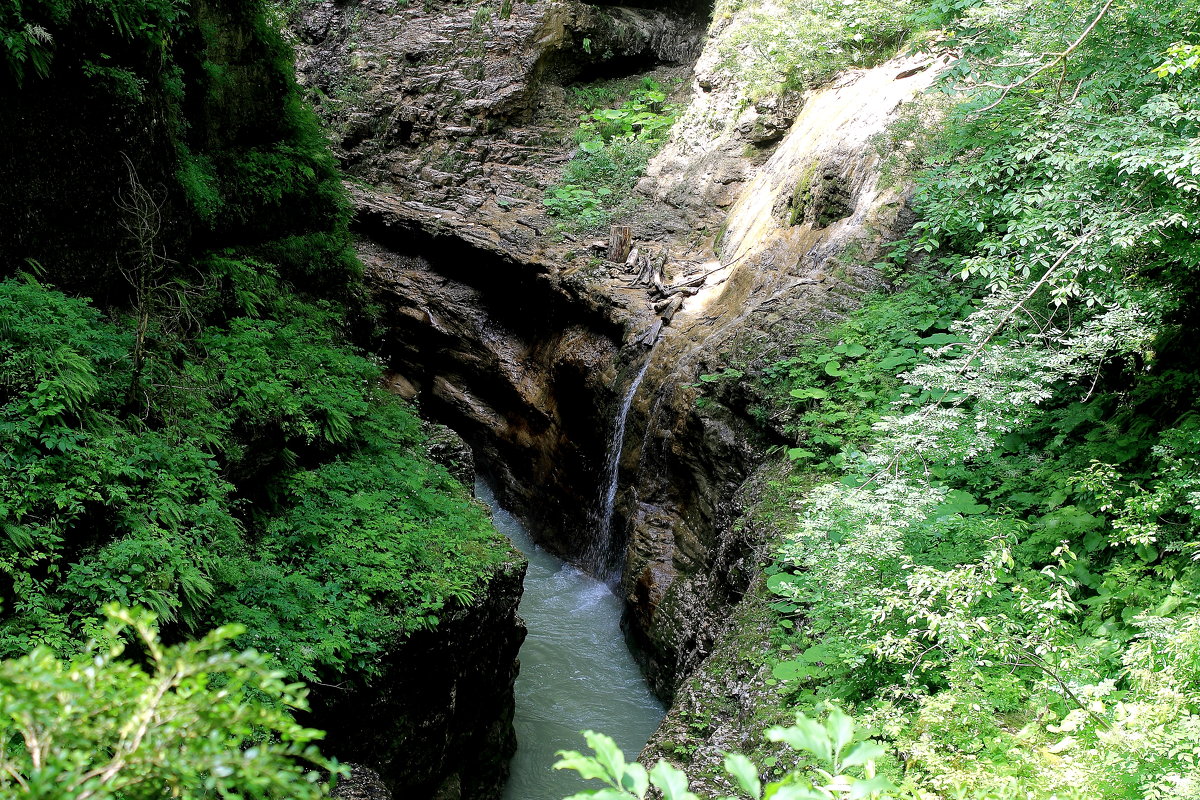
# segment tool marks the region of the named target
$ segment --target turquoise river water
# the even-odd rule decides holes
[[[552,769],[558,749],[587,750],[580,732],[589,729],[608,734],[623,748],[628,759],[635,758],[665,714],[663,706],[650,691],[627,646],[620,625],[623,605],[607,586],[538,547],[520,523],[498,505],[490,488],[479,482],[476,495],[492,509],[496,525],[530,561],[519,610],[530,632],[520,652],[521,670],[515,686],[518,747],[504,800],[559,800],[586,788],[601,788],[599,783],[586,784],[574,773]]]

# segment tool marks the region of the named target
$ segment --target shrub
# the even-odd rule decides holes
[[[322,757],[313,744],[322,734],[294,723],[290,709],[306,709],[305,690],[269,668],[264,657],[251,651],[231,652],[227,643],[241,632],[238,626],[224,626],[198,640],[165,647],[159,640],[153,617],[144,611],[105,607],[107,622],[80,656],[65,662],[43,645],[21,658],[0,662],[0,789],[29,798],[89,800],[154,800],[167,796],[193,800],[222,797],[305,800],[327,796],[325,781],[343,770]],[[125,657],[127,636],[140,646],[141,653]]]

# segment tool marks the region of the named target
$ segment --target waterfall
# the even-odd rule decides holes
[[[604,493],[601,498],[595,534],[585,554],[586,563],[602,581],[616,578],[619,572],[618,553],[614,552],[618,544],[611,533],[619,475],[619,466],[623,450],[627,418],[634,398],[651,363],[653,350],[647,356],[623,398],[607,445],[605,466],[601,484]]]

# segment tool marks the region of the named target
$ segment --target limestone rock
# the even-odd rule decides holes
[[[339,780],[331,792],[331,797],[337,800],[392,800],[392,794],[383,781],[378,772],[361,764],[347,763],[351,771],[349,775]]]

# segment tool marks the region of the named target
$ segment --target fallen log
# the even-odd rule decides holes
[[[627,272],[637,268],[640,255],[639,249],[635,247],[630,251],[628,256],[624,263]]]
[[[663,324],[669,325],[674,315],[678,312],[682,305],[684,298],[680,295],[676,294],[674,296],[655,304],[654,308],[663,322]]]

